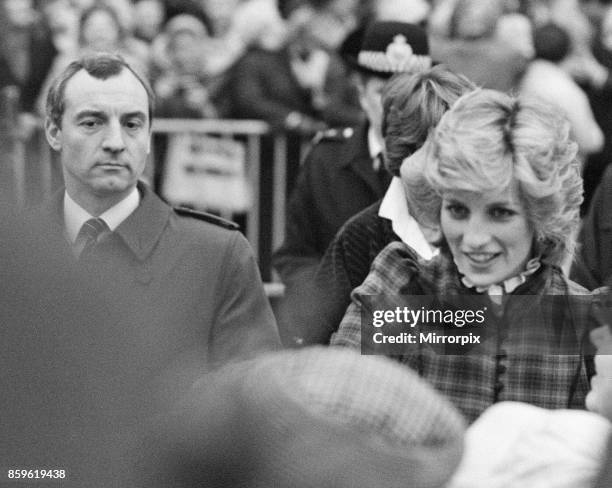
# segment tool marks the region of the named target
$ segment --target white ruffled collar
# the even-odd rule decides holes
[[[518,274],[507,279],[500,283],[483,287],[477,286],[466,276],[462,276],[461,280],[464,285],[469,288],[473,288],[480,293],[486,293],[495,303],[500,303],[503,296],[511,293],[521,285],[526,282],[528,277],[534,274],[541,266],[541,262],[540,257],[530,259],[526,264],[525,270]]]

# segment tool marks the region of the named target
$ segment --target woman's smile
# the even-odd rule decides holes
[[[518,184],[514,183],[509,187],[500,191],[496,190],[484,192],[464,191],[449,191],[444,193],[441,214],[441,228],[459,271],[471,281],[475,286],[484,287],[500,283],[524,270],[526,263],[531,256],[534,233],[527,219],[523,205],[519,197]]]
[[[464,250],[463,254],[467,257],[470,262],[477,266],[488,266],[492,260],[499,256],[502,253],[482,252],[465,252]]]

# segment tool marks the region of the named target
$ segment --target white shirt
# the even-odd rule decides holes
[[[377,171],[383,168],[378,167],[382,161],[377,156],[382,155],[384,148],[382,143],[376,134],[376,133],[372,127],[369,127],[367,136],[368,138],[368,146],[370,155],[373,161],[373,167],[375,171]]]
[[[416,220],[410,215],[406,201],[406,197],[405,190],[400,178],[394,176],[384,196],[379,209],[378,215],[391,221],[393,230],[398,235],[402,241],[413,249],[422,257],[428,260],[438,253],[438,250],[430,246]]]
[[[90,214],[79,205],[65,191],[63,205],[65,229],[67,237],[70,243],[74,243],[83,224],[88,220],[95,217]],[[132,191],[122,200],[98,216],[107,224],[111,231],[114,231],[138,206],[140,202],[140,194],[135,186]]]

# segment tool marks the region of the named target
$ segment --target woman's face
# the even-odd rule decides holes
[[[524,207],[518,195],[518,184],[514,184],[502,191],[493,191],[482,193],[466,191],[456,191],[448,192],[443,195],[440,221],[442,232],[449,246],[459,270],[464,275],[476,285],[484,287],[501,282],[523,271],[527,261],[531,256],[534,233],[528,222]]]

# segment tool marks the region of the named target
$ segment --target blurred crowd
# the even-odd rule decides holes
[[[364,118],[353,83],[338,51],[346,35],[373,19],[415,23],[427,29],[434,63],[444,63],[480,86],[514,92],[532,92],[562,106],[571,123],[585,163],[586,205],[611,155],[612,112],[609,107],[609,76],[612,65],[612,7],[607,1],[551,0],[120,0],[4,0],[0,14],[0,88],[17,86],[20,100],[19,130],[27,137],[44,112],[44,96],[50,80],[78,55],[91,51],[118,52],[149,77],[157,97],[158,117],[257,119],[270,123],[274,129],[296,133],[308,137],[328,127],[357,126]],[[17,92],[4,90],[4,102]]]
[[[105,51],[118,53],[150,78],[158,99],[158,116],[200,118],[249,118],[264,119],[281,128],[288,126],[310,133],[326,125],[351,125],[360,118],[359,111],[334,52],[346,33],[360,22],[363,2],[303,2],[277,6],[273,0],[233,0],[229,1],[201,0],[164,1],[160,0],[114,0],[101,2],[58,0],[45,1],[10,0],[2,2],[2,86],[17,86],[20,90],[22,112],[37,116],[42,115],[44,94],[50,80],[73,59],[86,52]],[[331,82],[333,92],[326,92]],[[25,130],[28,121],[22,117]],[[334,105],[325,111],[324,106]]]

